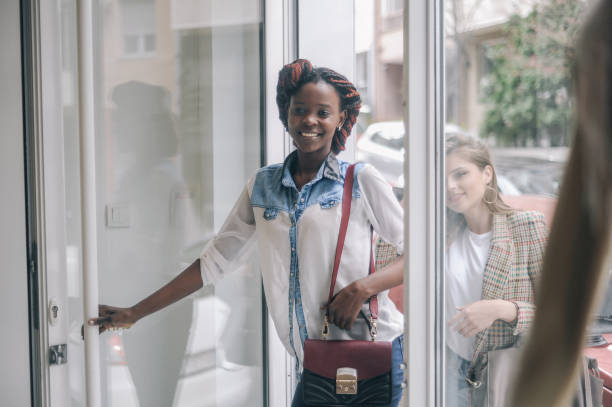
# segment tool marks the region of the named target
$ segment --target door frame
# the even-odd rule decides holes
[[[403,65],[404,123],[406,129],[404,170],[405,194],[409,199],[404,200],[404,251],[405,260],[404,281],[404,297],[411,300],[404,302],[405,327],[404,376],[405,386],[404,406],[443,406],[444,400],[444,275],[443,270],[445,241],[444,137],[444,75],[443,0],[404,0],[403,31],[404,46]]]
[[[23,98],[23,118],[25,173],[25,196],[28,288],[29,328],[31,406],[36,407],[47,405],[49,397],[49,380],[46,360],[48,345],[47,325],[40,320],[44,314],[43,306],[46,302],[45,252],[43,235],[44,231],[44,215],[42,160],[41,132],[42,122],[42,109],[40,67],[41,62],[40,49],[39,0],[20,0],[21,43],[21,56],[22,60],[21,75]]]

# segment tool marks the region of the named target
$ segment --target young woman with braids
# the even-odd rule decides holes
[[[231,270],[233,260],[237,259],[250,238],[257,240],[263,284],[269,310],[280,338],[289,353],[295,357],[300,368],[303,357],[303,343],[308,338],[319,339],[326,306],[330,321],[341,329],[331,329],[331,339],[364,339],[370,336],[365,320],[357,317],[360,311],[369,312],[366,300],[374,294],[379,294],[378,339],[393,341],[393,394],[391,406],[396,406],[401,398],[401,372],[403,318],[388,298],[387,289],[402,283],[403,260],[402,256],[382,270],[368,276],[370,258],[371,228],[401,252],[403,248],[402,211],[389,185],[372,166],[359,164],[355,169],[355,180],[348,230],[336,286],[336,295],[331,304],[326,304],[339,228],[344,178],[349,163],[340,160],[335,156],[343,149],[360,110],[360,97],[354,86],[343,76],[328,68],[314,68],[309,61],[301,59],[285,66],[279,73],[277,97],[280,119],[293,140],[296,150],[287,156],[284,163],[264,167],[249,181],[218,234],[206,246],[198,259],[171,282],[132,307],[120,308],[101,305],[98,318],[89,321],[89,325],[98,325],[101,332],[112,327],[125,327],[215,281]],[[303,406],[301,382],[296,390],[292,406]]]
[[[534,317],[535,287],[536,279],[541,269],[546,237],[546,229],[543,216],[540,212],[512,210],[499,195],[496,176],[487,147],[481,142],[467,136],[453,136],[446,141],[446,170],[448,243],[445,272],[446,279],[447,351],[447,406],[484,406],[497,407],[506,405],[512,356],[519,336],[524,333]]]

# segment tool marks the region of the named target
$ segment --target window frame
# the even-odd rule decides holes
[[[444,402],[444,280],[443,275],[444,253],[445,192],[444,186],[444,71],[443,0],[405,0],[403,25],[404,47],[403,62],[404,122],[407,135],[404,139],[405,155],[404,165],[405,195],[410,198],[404,201],[404,254],[405,258],[404,283],[404,298],[410,298],[404,304],[405,328],[404,363],[406,367],[404,378],[405,386],[404,405],[442,406]]]

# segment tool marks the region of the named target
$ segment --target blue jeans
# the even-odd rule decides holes
[[[404,339],[402,334],[392,342],[392,394],[391,403],[382,407],[397,407],[402,396],[402,391],[401,384],[403,380],[403,370],[399,367],[403,362],[403,355]],[[294,395],[291,407],[308,407],[303,400],[303,386],[301,380],[297,386]]]
[[[469,385],[465,379],[466,377],[470,362],[457,354],[447,347],[446,350],[446,407],[468,407],[468,401]]]

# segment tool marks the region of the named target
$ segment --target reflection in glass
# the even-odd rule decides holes
[[[543,252],[546,232],[554,211],[555,202],[567,155],[571,120],[570,114],[571,60],[574,40],[586,2],[558,0],[499,2],[483,2],[476,0],[445,0],[445,60],[446,142],[447,244],[445,278],[447,335],[446,382],[447,405],[495,406],[503,405],[508,382],[521,341],[535,311],[532,303]],[[459,135],[450,137],[449,128],[459,129]],[[503,202],[502,211],[494,208]]]
[[[535,280],[541,269],[546,231],[543,214],[535,211],[517,211],[506,204],[500,194],[496,175],[487,147],[481,142],[468,136],[452,136],[446,140],[447,245],[445,272],[447,329],[446,334],[446,400],[448,406],[502,406],[509,386],[520,339],[532,321],[535,310]]]
[[[211,1],[201,0],[112,0],[97,3],[96,56],[97,139],[96,152],[100,297],[101,302],[127,306],[158,289],[198,256],[208,239],[218,230],[249,177],[260,164],[260,2],[256,0]],[[202,289],[189,298],[143,320],[129,331],[102,334],[101,342],[103,401],[104,406],[256,406],[262,404],[261,282],[252,257],[213,288]],[[76,112],[76,72],[75,1],[58,0],[62,5],[62,56],[64,75],[64,117],[67,250],[71,323],[71,337],[75,337],[70,375],[73,405],[83,405],[82,343],[80,339],[80,245],[77,117]]]

